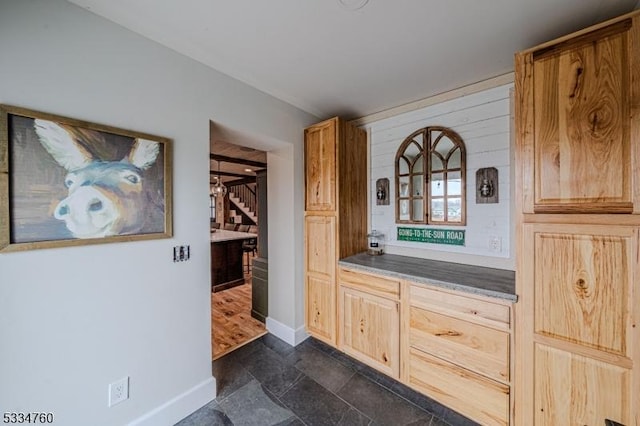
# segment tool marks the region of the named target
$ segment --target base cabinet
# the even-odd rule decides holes
[[[340,291],[340,328],[341,336],[339,348],[346,353],[363,362],[394,378],[399,379],[399,302],[387,299],[364,292],[341,286]]]
[[[445,360],[410,347],[408,367],[408,385],[447,406],[483,425],[509,425],[509,386],[489,379]]]
[[[467,294],[348,268],[343,266],[338,271],[339,292],[338,299],[338,348],[347,354],[469,418],[483,425],[510,425],[514,405],[511,396],[513,334],[511,330],[512,304],[508,301],[495,301],[491,298]]]
[[[421,284],[404,283],[402,356],[404,360],[402,378],[407,385],[483,425],[506,425],[510,424],[511,400],[511,364],[510,360],[512,340],[509,304],[495,303],[484,298],[469,296],[456,292],[444,291]]]

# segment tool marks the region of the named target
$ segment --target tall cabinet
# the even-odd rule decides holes
[[[305,154],[304,159],[305,187],[305,324],[309,334],[333,346],[337,345],[337,260],[366,250],[366,230],[367,192],[366,171],[367,157],[366,132],[336,117],[317,124],[305,129]]]
[[[640,297],[639,293],[640,181],[640,14],[633,13],[516,54],[516,147],[518,240],[516,328],[516,418],[519,425],[605,425],[606,419],[625,425],[640,425]]]

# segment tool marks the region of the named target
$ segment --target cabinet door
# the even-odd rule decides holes
[[[606,418],[624,424],[636,424],[638,419],[630,414],[638,402],[638,372],[631,372],[638,354],[637,333],[637,299],[635,273],[638,267],[638,231],[636,227],[575,224],[524,224],[521,245],[522,267],[519,271],[519,283],[518,364],[523,370],[517,395],[525,398],[515,405],[520,411],[520,421],[527,425],[535,418],[535,425],[603,425]]]
[[[335,245],[335,218],[331,216],[306,216],[305,221],[305,259],[306,321],[307,331],[315,337],[331,345],[336,347],[336,283],[335,278],[336,268]]]
[[[535,425],[605,425],[605,418],[624,425],[630,425],[630,371],[617,366],[542,345],[536,345],[535,354]]]
[[[340,313],[341,349],[346,353],[363,362],[394,378],[399,378],[399,303],[395,301],[376,296],[345,287],[340,287]]]
[[[633,129],[633,97],[639,96],[632,86],[631,71],[638,60],[637,44],[631,44],[631,18],[595,32],[534,51],[518,58],[518,109],[519,136],[524,144],[524,167],[525,213],[550,213],[574,212],[595,213],[631,213],[634,209],[634,181],[632,177],[637,155],[637,133]]]
[[[338,119],[332,119],[306,129],[305,134],[305,165],[306,211],[336,211],[336,173],[337,133]]]
[[[616,227],[581,225],[573,225],[569,230],[564,225],[538,225],[533,228],[534,258],[534,331],[538,334],[623,356],[629,355],[628,333],[631,328],[629,313],[632,292],[634,256],[633,244],[635,240],[634,229],[629,227]]]
[[[335,305],[335,284],[330,280],[324,280],[311,276],[307,276],[306,281],[306,319],[307,331],[315,337],[335,347],[335,318],[336,314]]]

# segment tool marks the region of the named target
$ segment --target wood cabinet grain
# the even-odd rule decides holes
[[[410,313],[409,342],[410,346],[426,352],[431,352],[458,365],[499,381],[508,382],[510,378],[509,369],[509,333],[496,330],[462,320],[411,306]]]
[[[512,408],[511,388],[513,335],[511,331],[511,303],[494,301],[486,297],[442,289],[419,283],[405,282],[402,287],[401,352],[401,378],[408,385],[458,412],[483,425],[510,425]]]
[[[509,386],[488,379],[440,358],[418,350],[411,347],[409,354],[409,361],[410,371],[408,384],[412,387],[439,401],[466,416],[484,425],[509,425]]]
[[[537,375],[535,401],[535,425],[603,425],[605,418],[624,425],[638,424],[631,421],[631,403],[629,389],[631,382],[631,370],[559,349],[542,345],[535,345],[535,367]]]
[[[305,188],[305,242],[304,246],[305,270],[305,324],[309,334],[333,346],[337,346],[337,305],[338,289],[336,280],[338,259],[366,250],[366,164],[367,152],[365,132],[336,117],[305,129],[304,154]]]
[[[336,173],[338,125],[338,119],[333,119],[314,126],[305,130],[305,169],[306,211],[336,211]]]
[[[628,17],[609,25],[548,46],[529,50],[516,55],[516,113],[520,126],[521,160],[524,164],[523,187],[525,194],[524,212],[534,213],[630,213],[638,211],[637,182],[632,177],[638,166],[638,134],[632,127],[637,124],[638,82],[632,78],[632,71],[638,67],[638,41],[633,39],[637,31],[634,22],[638,17]]]
[[[399,331],[400,327],[399,318],[399,302],[397,301],[347,287],[341,285],[340,290],[339,317],[340,343],[339,348],[346,353],[363,362],[394,378],[399,378]]]
[[[621,355],[627,355],[627,330],[629,326],[629,300],[632,290],[632,277],[630,267],[633,263],[632,254],[636,236],[634,228],[581,225],[577,225],[568,230],[562,225],[538,225],[526,229],[533,241],[534,265],[534,332],[547,336],[572,342]]]
[[[640,294],[638,290],[640,218],[640,110],[640,12],[635,12],[516,54],[516,72],[515,76],[517,257],[516,288],[519,298],[516,310],[516,332],[515,417],[517,425],[603,425],[607,419],[626,425],[640,425],[640,333],[639,326]]]

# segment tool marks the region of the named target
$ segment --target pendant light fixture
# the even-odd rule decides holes
[[[222,183],[220,174],[220,161],[218,161],[218,175],[216,181],[212,187],[211,190],[211,194],[215,197],[219,197],[217,196],[223,197],[227,194],[227,190],[226,186]]]

